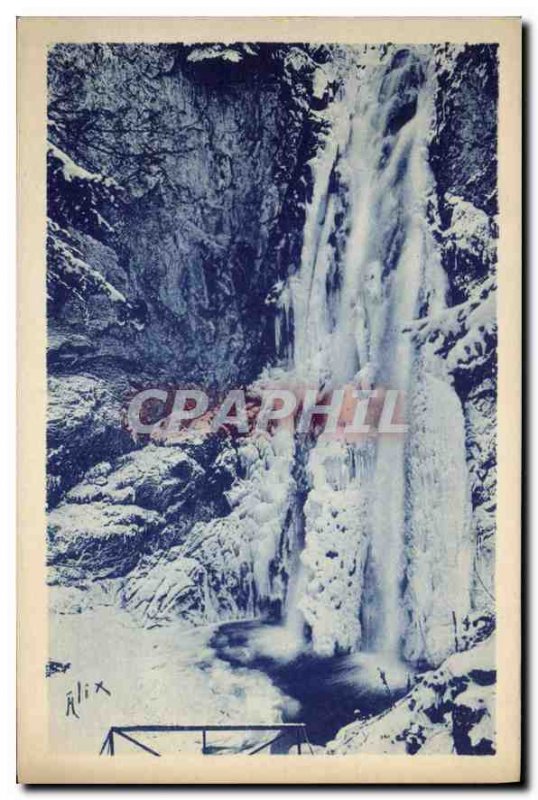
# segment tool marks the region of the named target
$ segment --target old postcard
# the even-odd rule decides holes
[[[244,19],[24,18],[19,21],[19,499],[18,778],[25,783],[308,783],[510,782],[520,780],[520,198],[521,32],[519,19]]]

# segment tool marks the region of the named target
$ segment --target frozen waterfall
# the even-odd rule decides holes
[[[351,444],[319,438],[310,451],[308,466],[310,489],[305,506],[305,545],[300,557],[300,573],[288,594],[288,617],[297,628],[298,612],[309,626],[315,651],[325,654],[363,648],[416,660],[436,661],[457,647],[457,629],[469,606],[470,569],[469,494],[467,486],[463,415],[455,392],[442,376],[430,376],[404,327],[420,316],[437,313],[445,307],[445,278],[430,227],[437,200],[428,161],[428,141],[435,112],[436,77],[430,48],[382,49],[370,46],[358,50],[341,65],[340,88],[324,114],[328,126],[316,157],[311,161],[312,195],[306,214],[300,267],[283,288],[278,332],[288,328],[291,313],[293,321],[291,375],[327,390],[350,383],[358,388],[382,387],[401,390],[407,399],[408,434],[377,436],[377,440]]]

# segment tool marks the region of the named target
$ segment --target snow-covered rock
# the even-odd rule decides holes
[[[183,617],[199,624],[221,620],[251,617],[275,602],[282,604],[287,589],[277,565],[287,555],[283,552],[285,523],[289,512],[294,484],[291,474],[293,442],[288,433],[284,431],[272,441],[263,437],[243,443],[238,450],[240,475],[225,492],[229,505],[229,513],[204,521],[193,520],[180,545],[164,553],[160,551],[143,559],[130,577],[123,594],[123,601],[127,608],[142,609],[144,619],[150,622],[166,622],[175,616]]]
[[[495,753],[495,640],[491,636],[487,641],[467,651],[454,653],[437,669],[419,676],[413,689],[386,712],[378,716],[355,722],[340,730],[335,739],[327,745],[327,754],[370,753],[383,754],[436,754],[489,755]]]
[[[103,501],[90,504],[62,503],[50,512],[48,518],[48,563],[55,568],[51,581],[56,583],[60,571],[62,582],[78,581],[82,578],[112,578],[124,574],[133,568],[146,541],[162,527],[164,522],[158,513],[132,504],[110,504]]]
[[[154,444],[149,444],[143,448],[116,460],[114,466],[108,462],[102,462],[91,469],[85,474],[84,479],[67,493],[66,498],[68,503],[84,504],[98,502],[117,504],[128,502],[144,507],[164,512],[169,516],[196,490],[196,485],[203,473],[198,463],[182,449],[178,447],[160,447]]]
[[[196,625],[218,621],[218,614],[212,606],[207,584],[207,572],[199,560],[183,557],[180,547],[173,547],[156,555],[142,558],[123,586],[120,593],[122,605],[126,608],[146,627],[181,621],[187,625],[192,624]]]
[[[497,123],[498,67],[496,47],[444,45],[438,48],[438,89],[436,97],[436,114],[430,145],[430,162],[436,182],[436,194],[439,208],[438,239],[444,270],[449,281],[450,301],[446,315],[426,323],[431,347],[442,357],[443,368],[452,373],[456,390],[461,400],[465,416],[466,448],[472,488],[472,527],[475,543],[472,603],[475,608],[493,609],[495,567],[493,537],[495,526],[497,360],[496,300],[497,180]]]
[[[178,447],[168,447],[152,444],[110,462],[101,462],[88,470],[83,480],[70,489],[61,503],[49,513],[48,523],[49,537],[49,562],[54,568],[54,582],[90,581],[125,575],[136,566],[142,554],[155,546],[166,547],[178,540],[188,528],[197,505],[193,499],[199,490],[204,471],[197,461]]]
[[[47,430],[47,485],[49,505],[54,506],[67,490],[77,482],[88,468],[99,461],[113,458],[134,448],[134,442],[122,424],[121,411],[122,405],[121,388],[113,383],[90,375],[75,375],[50,376],[48,381]],[[79,345],[85,347],[84,338]]]

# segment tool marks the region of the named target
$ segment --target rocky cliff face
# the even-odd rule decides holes
[[[298,48],[242,47],[207,53],[200,47],[61,46],[54,48],[50,60],[50,97],[49,212],[51,220],[49,259],[51,319],[50,367],[69,370],[70,361],[102,372],[108,364],[135,377],[161,375],[170,381],[198,381],[209,387],[250,382],[274,356],[272,310],[266,299],[282,268],[279,255],[290,226],[289,206],[301,191],[300,176],[309,148],[311,79],[308,53]]]
[[[310,189],[302,177],[317,136],[312,104],[323,105],[323,97],[314,101],[312,57],[306,48],[250,47],[214,48],[94,46],[56,46],[49,59],[48,245],[49,391],[48,460],[49,558],[53,585],[83,588],[89,597],[96,582],[122,580],[118,600],[149,624],[183,616],[195,622],[238,617],[282,601],[286,581],[277,554],[285,552],[286,489],[279,510],[261,497],[264,459],[215,436],[179,447],[140,446],[123,425],[125,404],[136,388],[158,382],[175,385],[198,383],[211,391],[249,383],[275,356],[273,286],[299,252],[305,198]],[[250,542],[258,531],[240,526],[247,489],[255,492],[248,502],[266,504],[271,541],[255,576]],[[263,573],[272,561],[277,591]],[[234,496],[226,495],[235,480]]]
[[[367,49],[351,62],[342,48],[261,45],[153,46],[60,45],[52,50],[49,63],[50,106],[48,283],[49,301],[49,556],[52,583],[94,597],[95,586],[103,586],[144,625],[160,625],[178,617],[195,624],[260,615],[284,618],[287,598],[296,594],[301,620],[319,653],[353,649],[364,631],[379,628],[377,570],[393,521],[383,497],[371,504],[372,483],[404,472],[425,492],[405,499],[406,537],[400,554],[406,577],[383,571],[383,581],[405,595],[405,656],[438,664],[454,647],[453,612],[462,626],[469,608],[458,607],[459,585],[452,579],[467,569],[472,573],[468,605],[475,611],[493,610],[495,475],[496,56],[492,47],[433,48],[425,54],[391,48],[374,56]],[[336,453],[300,448],[287,437],[264,443],[208,435],[178,444],[136,441],[123,425],[123,408],[132,391],[147,384],[200,384],[216,393],[232,385],[250,385],[265,368],[300,371],[306,365],[317,379],[389,380],[391,358],[395,371],[404,360],[416,381],[417,434],[408,448],[380,455],[342,447]],[[390,305],[404,295],[415,256],[421,267],[418,309]],[[405,352],[391,345],[395,317],[412,343]],[[451,446],[449,410],[458,419],[457,459]],[[353,299],[344,318],[357,326],[352,332],[340,324],[341,298]],[[397,608],[402,597],[386,590],[383,609]],[[371,170],[366,197],[357,165]],[[363,282],[349,288],[361,268]],[[300,587],[289,577],[301,571]],[[447,536],[436,535],[450,520]]]
[[[54,503],[100,456],[116,456],[134,447],[121,427],[121,409],[133,389],[159,381],[179,385],[198,382],[211,391],[249,383],[275,355],[271,291],[300,237],[301,201],[309,189],[300,178],[312,144],[311,104],[313,67],[307,49],[240,46],[208,49],[177,46],[58,46],[49,57],[48,248],[48,357],[51,399],[49,434],[49,502]],[[82,419],[84,407],[96,417],[89,427]],[[79,394],[81,407],[72,413]]]

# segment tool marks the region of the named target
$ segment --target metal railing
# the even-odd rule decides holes
[[[157,733],[202,732],[202,744],[201,753],[206,754],[213,752],[207,741],[208,732],[260,731],[258,732],[277,731],[276,736],[251,750],[248,755],[255,755],[291,733],[295,735],[295,741],[292,746],[297,747],[297,754],[302,755],[302,745],[307,745],[312,753],[313,752],[306,733],[306,727],[304,723],[282,723],[267,725],[216,725],[212,724],[202,725],[153,725],[131,726],[113,726],[108,731],[100,751],[100,755],[115,755],[115,737],[119,737],[153,756],[159,757],[162,755],[152,747],[139,741],[133,734],[142,733]]]

